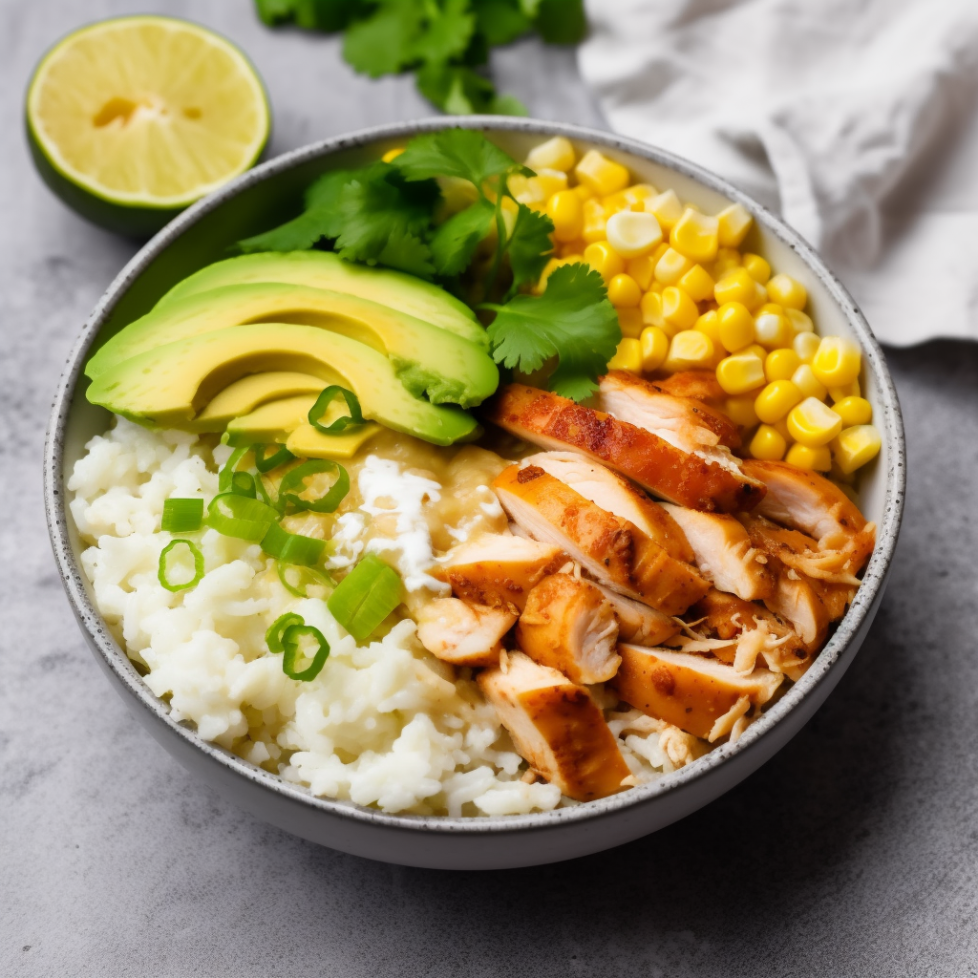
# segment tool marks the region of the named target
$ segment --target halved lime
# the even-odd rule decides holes
[[[44,180],[70,206],[95,223],[126,234],[152,234],[185,207],[254,164],[268,140],[271,116],[264,87],[254,67],[237,47],[212,31],[182,20],[158,16],[133,16],[103,21],[74,32],[55,45],[40,62],[28,88],[26,110],[28,136],[34,160]]]

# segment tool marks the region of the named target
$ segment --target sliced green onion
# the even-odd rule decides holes
[[[282,669],[289,678],[300,681],[310,681],[316,677],[322,669],[330,653],[330,648],[323,634],[316,628],[302,623],[289,626],[282,637],[284,651]],[[303,652],[300,643],[304,636],[312,637],[319,646],[307,667],[300,671],[297,667],[297,663],[300,658],[307,661],[311,658]]]
[[[232,490],[233,477],[238,464],[244,456],[251,449],[248,447],[239,447],[233,452],[219,472],[219,493],[225,493]]]
[[[314,459],[302,463],[289,471],[282,479],[279,486],[279,505],[283,510],[286,505],[291,505],[295,511],[309,510],[322,513],[333,513],[349,491],[350,485],[349,475],[345,468],[334,461],[322,459]],[[316,500],[302,499],[297,493],[305,491],[305,480],[313,475],[335,471],[337,479],[325,495]]]
[[[161,525],[162,530],[168,532],[191,532],[200,529],[203,517],[203,498],[171,498],[164,501]]]
[[[261,474],[254,475],[254,487],[256,491],[256,497],[261,499],[265,503],[270,506],[275,506],[264,484],[264,480]]]
[[[344,431],[347,427],[364,424],[364,419],[359,401],[356,395],[351,391],[338,385],[331,385],[324,389],[308,412],[308,422],[320,432],[326,434],[337,434]],[[328,425],[321,424],[320,420],[326,412],[331,402],[338,395],[342,395],[346,402],[350,412],[349,416],[342,416]]]
[[[256,468],[261,473],[266,473],[296,458],[284,445],[277,446],[277,450],[267,457],[264,453],[269,446],[255,445],[251,448],[254,454]]]
[[[318,562],[326,547],[325,541],[303,535],[290,533],[277,523],[272,523],[261,542],[262,549],[273,557],[291,564],[311,566]]]
[[[161,585],[169,591],[176,592],[195,587],[204,576],[204,558],[201,552],[191,541],[184,539],[174,539],[161,550],[158,567],[158,579]],[[194,574],[193,578],[184,582],[174,582],[169,579],[172,568],[168,567],[168,557],[177,547],[187,547],[193,560]]]
[[[266,633],[266,645],[273,654],[280,654],[284,652],[283,637],[288,628],[295,626],[304,626],[305,622],[301,615],[289,612],[282,615],[270,626]]]
[[[397,606],[401,600],[401,581],[397,572],[373,554],[367,554],[339,585],[327,601],[327,605],[334,618],[359,642],[365,640]]]
[[[214,497],[208,507],[207,525],[225,535],[260,543],[271,525],[277,521],[277,513],[274,508],[261,501],[231,492],[226,492]]]
[[[298,566],[278,560],[277,571],[279,579],[287,591],[294,596],[302,598],[318,597],[324,600],[326,596],[332,589],[335,583],[326,575],[308,566]],[[310,592],[310,588],[322,589],[323,594],[315,594]]]
[[[232,474],[230,487],[228,491],[232,493],[248,497],[253,499],[257,497],[255,477],[250,472],[237,471]]]

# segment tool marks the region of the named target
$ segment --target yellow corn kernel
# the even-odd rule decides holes
[[[744,396],[726,398],[724,405],[724,412],[733,422],[741,427],[748,428],[752,427],[759,422],[754,407],[754,398],[752,394]]]
[[[793,438],[789,430],[787,422],[787,418],[783,418],[772,425],[782,436],[788,445],[792,445]]]
[[[752,216],[740,203],[734,203],[723,210],[717,215],[719,244],[725,247],[738,247],[746,236],[753,222]]]
[[[702,265],[697,264],[692,266],[679,280],[679,284],[695,301],[700,302],[713,298],[715,283],[713,279]]]
[[[671,246],[694,262],[712,262],[716,257],[719,245],[718,236],[718,219],[687,207],[678,221],[670,231],[669,239]]]
[[[598,196],[607,196],[625,188],[629,182],[629,172],[626,167],[609,159],[596,150],[589,150],[575,166],[574,171],[579,183],[589,187]]]
[[[795,440],[810,447],[816,448],[828,444],[842,429],[842,418],[821,401],[813,397],[807,397],[790,411],[787,418],[788,430]]]
[[[749,451],[752,457],[758,459],[776,461],[782,459],[787,449],[787,441],[777,429],[767,424],[761,424],[757,429],[749,445]]]
[[[626,273],[636,281],[643,292],[648,290],[652,282],[653,278],[655,265],[651,255],[647,255],[627,260],[625,269]]]
[[[670,231],[683,215],[683,207],[676,193],[672,190],[668,190],[644,201],[644,209],[656,217],[660,225],[665,232]]]
[[[583,219],[582,238],[589,243],[605,240],[606,234],[607,214],[604,207],[598,199],[593,198],[583,201],[582,211]]]
[[[787,319],[782,315],[771,312],[757,314],[755,321],[755,336],[758,343],[769,350],[787,346],[791,341],[791,332]]]
[[[780,380],[790,380],[795,371],[801,364],[800,359],[792,348],[778,348],[769,353],[765,359],[765,374],[769,382]]]
[[[517,202],[537,211],[545,210],[547,202],[552,195],[567,189],[567,175],[555,170],[544,170],[534,176],[527,177],[517,174],[510,178],[508,184],[510,191]]]
[[[625,191],[620,191],[601,198],[601,202],[609,216],[622,211],[631,209],[631,202],[625,195]]]
[[[658,195],[659,191],[652,184],[635,184],[622,191],[631,206],[633,210],[644,210],[645,201],[653,198]]]
[[[405,147],[395,147],[385,152],[382,157],[382,161],[385,163],[389,163],[405,152]]]
[[[786,308],[785,313],[795,334],[810,333],[814,332],[814,324],[811,318],[803,311],[791,308]]]
[[[802,363],[810,364],[814,357],[820,345],[820,338],[812,332],[798,332],[794,337],[792,341],[792,347],[798,356]]]
[[[858,378],[847,385],[839,386],[830,386],[828,392],[830,397],[833,402],[837,402],[849,397],[861,397],[862,392]]]
[[[566,259],[566,263],[570,264],[574,261],[583,262],[583,253],[588,244],[582,240],[575,240],[575,241],[564,243],[557,248],[557,252],[561,258]]]
[[[607,289],[609,301],[618,309],[638,307],[642,297],[642,292],[637,282],[627,274],[621,273],[614,276],[608,283]]]
[[[812,368],[819,380],[827,387],[841,387],[849,384],[858,378],[861,368],[861,352],[857,344],[847,338],[839,336],[828,336],[822,338],[818,349],[812,361]]]
[[[674,286],[669,286],[662,291],[662,312],[665,320],[678,330],[691,330],[699,316],[698,307],[691,297],[681,288]]]
[[[718,280],[715,286],[714,293],[715,299],[720,306],[730,302],[739,302],[750,311],[761,305],[757,291],[758,285],[745,269],[740,266],[731,270]]]
[[[612,214],[607,220],[606,227],[607,240],[616,251],[626,259],[640,257],[651,253],[662,241],[663,236],[662,231],[654,215],[647,213],[627,210]]]
[[[582,201],[586,201],[595,198],[593,191],[585,185],[579,184],[571,189],[581,198]]]
[[[629,371],[635,373],[640,373],[642,369],[642,352],[640,340],[626,336],[619,342],[615,356],[608,362],[608,370],[616,369]]]
[[[777,380],[767,384],[758,395],[755,401],[755,411],[759,419],[766,424],[773,424],[785,417],[791,409],[803,399],[802,392],[789,380]]]
[[[750,354],[759,358],[763,364],[766,360],[769,351],[755,342],[748,345],[732,352],[738,355],[743,354]]]
[[[640,338],[641,332],[645,326],[641,310],[637,307],[617,308],[619,324],[623,337],[636,339]]]
[[[810,365],[804,363],[797,368],[790,378],[806,397],[812,397],[822,401],[827,395],[827,389],[816,377]]]
[[[665,361],[669,351],[670,339],[664,330],[656,326],[646,326],[642,331],[640,338],[642,357],[642,368],[644,372],[650,373],[659,369]]]
[[[807,302],[807,291],[803,285],[796,280],[785,274],[778,274],[767,282],[768,293],[772,300],[787,308],[803,310]]]
[[[673,248],[667,247],[655,267],[654,278],[665,286],[674,285],[692,268],[692,262]]]
[[[838,436],[832,446],[835,463],[845,475],[849,475],[875,457],[881,449],[881,435],[873,424],[863,424],[845,428]]]
[[[559,242],[571,242],[580,238],[584,227],[583,210],[583,202],[572,190],[565,190],[556,193],[548,200],[547,212],[554,225],[554,238]]]
[[[543,169],[528,179],[528,186],[537,187],[543,195],[544,199],[548,199],[553,195],[567,189],[568,185],[568,179],[567,174],[557,170]]]
[[[558,136],[544,142],[531,149],[526,159],[526,166],[536,171],[544,168],[568,172],[574,167],[576,160],[576,154],[570,141],[563,137]]]
[[[711,270],[712,275],[717,281],[721,278],[729,271],[741,265],[741,255],[736,249],[720,247],[718,250],[717,258],[713,263]]]
[[[849,396],[835,402],[832,408],[842,419],[845,427],[867,425],[872,421],[873,413],[872,406],[869,401],[859,396]]]
[[[723,304],[717,309],[719,337],[723,348],[731,353],[755,342],[754,320],[747,308],[741,302],[731,301]]]
[[[546,290],[547,281],[554,270],[565,262],[561,259],[553,257],[548,262],[544,268],[536,285],[533,287],[533,291],[538,294],[542,294]]]
[[[785,461],[796,467],[807,471],[826,472],[831,469],[832,461],[831,452],[828,446],[814,448],[796,442],[788,451]]]
[[[744,253],[742,260],[743,266],[755,281],[764,286],[769,280],[771,275],[771,268],[769,263],[761,256],[751,253]]]
[[[661,294],[653,291],[647,291],[640,302],[640,307],[643,317],[643,321],[647,326],[660,328],[670,333],[662,313],[662,307]]]
[[[783,307],[776,303],[766,302],[756,310],[756,315],[770,314],[784,316],[784,311]]]
[[[754,391],[763,386],[765,381],[763,360],[754,353],[737,353],[720,360],[716,370],[717,379],[724,392],[731,395],[739,395]]]
[[[607,283],[616,275],[621,274],[624,270],[624,259],[605,241],[590,243],[584,253],[585,261],[593,268],[599,272]]]
[[[714,357],[711,366],[715,366],[718,361],[724,356],[725,352],[719,337],[718,322],[716,310],[710,310],[698,317],[692,328],[709,336],[713,345]]]
[[[709,367],[714,357],[714,348],[711,339],[704,333],[690,329],[684,329],[674,335],[671,340],[668,354],[663,367],[667,372],[675,372]]]

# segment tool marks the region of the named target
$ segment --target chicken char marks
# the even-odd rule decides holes
[[[605,464],[631,479],[655,495],[690,508],[708,511],[734,512],[750,510],[760,501],[765,491],[763,483],[743,473],[734,458],[726,465],[678,447],[653,432],[603,412],[594,410],[552,393],[517,384],[509,384],[488,403],[483,412],[485,418],[519,437],[550,450],[574,450]]]

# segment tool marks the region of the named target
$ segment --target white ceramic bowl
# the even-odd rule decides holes
[[[400,864],[453,869],[504,868],[554,862],[611,848],[662,828],[710,802],[743,780],[789,741],[818,709],[852,662],[879,607],[900,524],[905,483],[904,435],[896,394],[878,344],[850,296],[810,247],[772,214],[718,177],[662,151],[631,140],[573,126],[499,117],[436,118],[368,130],[301,148],[257,167],[187,210],[147,244],[113,282],[88,320],[70,356],[55,397],[45,452],[45,502],[52,544],[72,610],[100,666],[143,725],[180,762],[254,815],[309,840],[357,855]],[[167,705],[150,692],[94,607],[91,588],[80,567],[81,541],[66,511],[65,479],[90,437],[107,429],[110,415],[86,402],[82,367],[99,331],[117,329],[149,308],[172,284],[206,263],[226,257],[229,243],[278,223],[284,213],[296,213],[303,189],[322,171],[361,163],[417,134],[459,125],[480,129],[518,160],[535,144],[554,135],[568,136],[580,150],[594,147],[627,165],[636,176],[713,212],[729,201],[741,201],[756,218],[751,247],[806,285],[818,331],[854,337],[864,353],[864,387],[883,437],[881,456],[865,472],[861,486],[862,509],[878,526],[877,544],[856,599],[810,670],[734,744],[722,745],[697,762],[648,785],[572,808],[522,816],[459,818],[390,815],[351,803],[316,797],[201,739],[193,730],[171,719]]]

